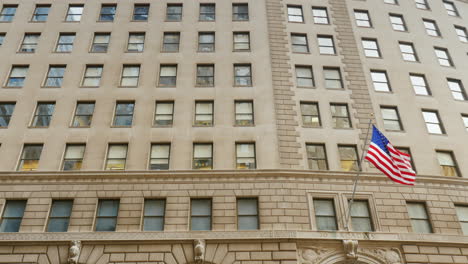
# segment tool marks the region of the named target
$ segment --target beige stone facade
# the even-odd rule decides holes
[[[0,263],[77,264],[127,263],[182,264],[202,263],[213,264],[379,264],[468,263],[468,100],[465,90],[468,85],[468,3],[464,0],[443,1],[375,0],[288,0],[156,1],[10,0],[0,2],[0,176]],[[395,146],[409,148],[418,175],[416,186],[397,185],[364,161],[355,199],[368,206],[359,214],[348,212],[356,171],[350,171],[363,152],[369,122],[376,124]],[[158,126],[156,102],[173,102],[172,123]],[[80,102],[95,103],[88,126],[76,126],[77,106]],[[98,86],[83,86],[87,66],[103,65]],[[124,125],[116,123],[118,102],[134,102],[134,108]],[[198,66],[213,65],[212,85],[200,85]],[[127,50],[131,33],[146,33],[141,51]],[[177,67],[174,85],[163,85],[161,69],[168,65]],[[96,34],[111,34],[106,52],[93,52]],[[164,201],[162,215],[147,215],[146,202],[155,199]],[[53,207],[55,201],[72,201],[69,216],[56,216]],[[117,203],[116,215],[100,215],[102,200],[111,200]],[[200,34],[214,34],[212,51],[200,51]],[[211,202],[208,216],[195,213],[194,204],[198,198]],[[249,48],[238,50],[235,45],[236,33],[249,33]],[[60,35],[75,35],[69,52],[59,52]],[[164,51],[169,41],[163,35],[175,33],[179,35],[178,50]],[[58,218],[67,220],[64,232],[50,232],[48,225]],[[240,199],[254,200],[255,213],[242,215]],[[49,117],[38,117],[38,103],[55,103]],[[114,231],[98,231],[100,218],[115,219]],[[146,222],[151,217],[161,219],[161,231],[145,231]],[[111,144],[127,144],[124,158],[108,152]],[[167,157],[156,156],[151,144],[170,146]],[[182,6],[179,22],[168,17],[169,6]],[[369,48],[363,46],[363,40],[376,41],[378,56],[368,56]],[[83,6],[79,21],[69,21],[70,7]],[[116,5],[113,21],[103,21],[103,8]],[[253,111],[246,114],[237,110],[235,102],[251,102]],[[212,144],[210,156],[199,156],[196,144]],[[42,145],[39,156],[24,156],[26,146]],[[398,110],[397,120],[382,117],[381,107]],[[317,105],[316,116],[308,120],[302,104]],[[196,217],[209,219],[209,230],[196,230]],[[196,102],[213,102],[211,113],[199,112]],[[70,157],[66,147],[77,145],[84,146],[81,155]],[[128,77],[125,65],[139,65],[138,77]],[[323,146],[324,156],[315,156],[307,147],[313,144]],[[330,109],[334,105],[347,106],[347,117],[340,116]],[[51,76],[49,67],[65,66],[63,76]],[[357,149],[354,157],[340,155],[342,146]],[[237,144],[251,144],[253,152],[241,155]],[[29,66],[22,82],[14,67]],[[333,208],[324,214],[317,201],[327,201]],[[300,67],[311,70],[311,77],[302,78],[297,74]],[[24,202],[24,210],[14,211],[7,203]],[[40,34],[35,44],[25,41],[28,34]],[[239,14],[238,5],[248,6],[248,18]],[[435,113],[438,119],[425,120],[424,112]],[[245,228],[244,216],[248,216],[255,228]],[[147,15],[135,16],[136,9],[142,5]],[[235,69],[240,66],[251,66],[246,75]],[[137,81],[135,86],[122,85],[125,78]],[[107,170],[109,162],[117,162],[119,170]],[[371,73],[385,73],[386,83]],[[401,44],[413,46],[413,52],[401,49]],[[239,116],[251,118],[248,123],[238,122]],[[367,230],[358,230],[360,221],[365,221]],[[64,171],[67,161],[77,169]],[[215,15],[211,14],[206,5],[214,5]],[[17,229],[4,223],[18,221]],[[368,22],[356,13],[368,13]],[[403,17],[402,25],[391,17]],[[416,61],[403,60],[413,55]]]

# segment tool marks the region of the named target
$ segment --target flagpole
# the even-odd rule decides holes
[[[366,147],[373,118],[374,114],[372,113],[371,112],[370,116],[366,135],[364,143],[363,148],[359,162],[359,166],[360,170],[357,173],[354,179],[353,190],[352,195],[350,201],[348,205],[347,217],[346,218],[345,227],[346,231],[349,231],[349,223],[351,215],[351,211],[354,200],[355,195],[359,178],[360,175],[362,171],[362,163],[364,158]]]

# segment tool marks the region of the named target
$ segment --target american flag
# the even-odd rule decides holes
[[[393,147],[393,146],[385,136],[373,125],[373,130],[372,137],[365,159],[373,164],[377,168],[389,177],[393,181],[401,184],[410,185],[414,185],[416,174],[411,165],[411,156],[400,151]]]

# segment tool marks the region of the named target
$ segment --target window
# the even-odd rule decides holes
[[[461,42],[467,43],[468,41],[468,33],[466,28],[459,26],[455,26],[455,30],[458,37]]]
[[[362,42],[362,44],[364,51],[365,56],[368,57],[380,58],[381,56],[377,40],[375,39],[364,39],[363,37]]]
[[[325,67],[324,66],[323,71],[325,82],[325,88],[330,89],[342,89],[344,88],[341,76],[341,73],[339,68]]]
[[[468,206],[464,205],[455,205],[457,215],[460,222],[460,225],[462,229],[464,235],[468,235]]]
[[[233,48],[234,51],[249,51],[250,49],[250,36],[249,32],[234,32],[233,35],[234,39]]]
[[[214,65],[199,65],[201,64],[197,65],[197,72],[196,85],[199,86],[204,86],[208,87],[214,86]]]
[[[402,15],[392,14],[390,14],[390,19],[392,27],[395,31],[407,31],[406,25]]]
[[[34,117],[31,126],[34,127],[48,127],[50,124],[55,107],[55,102],[41,102],[43,103],[38,103],[36,109]]]
[[[26,33],[24,36],[23,41],[19,50],[19,52],[29,53],[33,53],[36,51],[39,40],[39,38],[41,34],[39,33]]]
[[[292,50],[292,52],[307,53],[309,52],[309,50],[307,38],[306,34],[291,34]]]
[[[166,203],[165,199],[145,199],[144,210],[143,231],[164,231],[164,225],[165,207]]]
[[[170,154],[170,144],[152,144],[151,147],[150,168],[152,170],[168,170],[169,168]]]
[[[212,153],[213,151],[213,147],[212,143],[194,143],[193,148],[194,148],[193,157],[193,169],[207,169],[209,170],[213,168],[213,157]]]
[[[429,36],[433,36],[437,37],[441,36],[439,29],[436,23],[437,22],[433,20],[423,19],[423,22],[426,32]]]
[[[409,147],[403,147],[397,146],[399,147],[394,147],[401,152],[408,154],[409,156],[413,156],[411,154],[411,151]],[[414,163],[414,159],[410,159],[411,166],[414,171],[416,171],[416,168]]]
[[[46,78],[44,86],[47,87],[61,87],[62,85],[64,75],[66,67],[67,66],[58,65],[54,66],[50,66],[48,71],[47,78]]]
[[[65,21],[70,22],[76,22],[81,21],[82,16],[84,7],[84,5],[69,5],[69,6],[65,20]]]
[[[5,37],[6,34],[4,33],[0,33],[0,46],[2,46],[4,41]]]
[[[215,48],[215,33],[213,32],[199,32],[198,37],[198,51],[201,52],[214,52]]]
[[[312,7],[312,12],[315,25],[316,24],[329,24],[329,21],[327,9],[326,7]]]
[[[448,14],[448,15],[453,16],[459,16],[458,12],[454,3],[452,2],[447,1],[443,1],[444,6]]]
[[[37,22],[43,22],[47,21],[48,14],[51,6],[49,5],[36,5],[32,19],[32,21]]]
[[[82,83],[82,86],[87,87],[98,87],[100,86],[101,76],[102,78],[103,65],[87,65],[85,71]]]
[[[390,92],[391,90],[390,83],[389,83],[386,71],[382,71],[372,70],[371,73],[371,77],[375,91],[384,92]]]
[[[60,33],[55,52],[71,52],[73,48],[73,45],[75,37],[75,33]]]
[[[30,66],[12,66],[8,80],[6,86],[9,87],[23,87],[29,67]]]
[[[314,170],[328,170],[328,165],[325,144],[306,144],[306,146],[307,156],[309,169]]]
[[[383,3],[389,4],[398,5],[398,1],[396,0],[382,0],[385,2]]]
[[[237,214],[238,230],[259,230],[259,223],[258,202],[258,198],[237,198]]]
[[[337,225],[335,208],[333,199],[313,199],[314,209],[315,213],[315,217],[317,230],[324,231],[326,230],[329,231],[337,230],[338,229]]]
[[[85,144],[67,144],[64,157],[63,166],[62,170],[66,171],[81,170],[85,150],[86,146]]]
[[[319,51],[320,54],[333,55],[337,54],[336,53],[336,51],[334,45],[333,37],[331,36],[318,35],[317,38],[318,39]]]
[[[110,38],[110,33],[95,33],[91,49],[91,52],[103,52],[103,53],[107,52],[109,44]]]
[[[302,6],[292,6],[288,5],[287,7],[288,17],[288,21],[291,22],[304,22],[304,20],[302,10]]]
[[[370,232],[374,231],[373,225],[369,209],[369,206],[368,201],[364,200],[354,200],[351,207],[351,211],[350,213],[352,230],[354,231],[361,232]]]
[[[127,49],[128,52],[143,52],[144,48],[145,37],[145,33],[129,33],[129,35]]]
[[[199,16],[199,20],[202,21],[215,21],[215,4],[200,4],[200,7],[199,12],[200,10]]]
[[[445,131],[441,122],[440,121],[439,115],[437,111],[431,110],[423,110],[422,112],[424,120],[425,121],[428,132],[432,134],[445,134]]]
[[[178,32],[166,32],[164,33],[163,42],[163,47],[162,51],[165,52],[177,52],[179,51],[180,33]]]
[[[105,170],[125,170],[127,154],[128,145],[126,144],[109,144],[108,148],[108,152],[107,157]]]
[[[319,111],[318,107],[318,103],[306,102],[301,102],[300,105],[301,112],[303,125],[309,127],[321,127],[321,123]]]
[[[133,102],[117,102],[116,104],[115,115],[114,119],[113,126],[130,126],[132,125],[134,110],[135,103]]]
[[[454,99],[459,100],[468,100],[465,90],[461,81],[462,80],[452,79],[447,79],[447,83]]]
[[[234,85],[237,86],[252,86],[252,82],[251,65],[249,64],[235,64],[234,67]]]
[[[177,74],[177,65],[161,65],[160,67],[159,86],[174,87],[176,86]]]
[[[236,168],[239,169],[255,169],[256,167],[255,143],[236,143]]]
[[[116,229],[118,212],[119,210],[119,200],[115,199],[99,199],[98,204],[95,231],[115,231]]]
[[[17,103],[11,102],[4,103],[6,102],[0,102],[0,128],[4,128],[8,127],[9,124],[15,107],[15,105]]]
[[[443,48],[439,48],[435,47],[434,50],[439,63],[441,66],[445,66],[452,67],[454,66],[447,49]]]
[[[330,104],[332,117],[333,127],[336,128],[351,128],[351,122],[348,110],[348,106],[345,104]]]
[[[183,20],[182,19],[182,13],[183,5],[181,4],[167,4],[166,11],[166,21],[174,22]]]
[[[393,131],[402,131],[403,127],[400,119],[399,114],[397,107],[387,107],[381,106],[381,111],[384,127],[386,130]]]
[[[468,114],[462,114],[462,120],[467,131],[468,133]],[[1,109],[1,104],[0,107]],[[1,119],[1,115],[0,117]]]
[[[212,199],[191,199],[191,230],[195,231],[204,230],[211,230],[211,226],[212,204]]]
[[[95,102],[78,102],[76,108],[74,117],[72,125],[74,127],[89,127],[91,124],[92,119],[95,106]]]
[[[17,170],[20,171],[36,171],[38,167],[41,154],[43,146],[42,144],[25,144],[24,146],[18,166]]]
[[[364,10],[354,10],[354,13],[356,24],[359,27],[372,27],[372,25],[370,17],[368,11]]]
[[[452,151],[436,151],[438,161],[442,171],[442,175],[445,176],[450,176],[454,177],[461,176],[455,159]]]
[[[415,0],[416,7],[420,9],[430,10],[428,9],[430,9],[428,4],[427,1],[428,0]]]
[[[20,228],[26,205],[27,201],[25,200],[6,200],[6,201],[0,226],[0,232],[18,232]]]
[[[238,126],[249,126],[254,125],[254,119],[253,102],[251,101],[236,101],[235,104],[235,124]]]
[[[135,4],[134,6],[133,15],[132,17],[133,21],[147,21],[148,19],[149,9],[150,5],[148,4]]]
[[[414,232],[419,233],[432,233],[432,227],[427,212],[426,207],[424,203],[416,202],[407,202],[408,213],[411,221],[412,227]]]
[[[156,107],[154,125],[157,126],[170,126],[173,124],[173,120],[174,102],[172,101],[157,101],[156,103]]]
[[[412,61],[414,62],[419,60],[418,59],[412,43],[400,42],[399,43],[399,47],[404,61]]]
[[[340,163],[342,171],[359,171],[359,164],[357,150],[355,145],[338,145],[340,159]]]
[[[3,5],[3,7],[0,13],[0,22],[10,22],[12,21],[14,17],[18,6],[16,5]]]
[[[428,86],[427,83],[425,76],[420,74],[410,74],[410,80],[413,87],[414,91],[416,95],[430,95],[430,91]]]
[[[213,124],[213,101],[199,101],[195,102],[195,118],[194,125],[197,126],[212,126]]]
[[[248,5],[247,3],[237,3],[232,5],[233,15],[233,21],[247,21],[249,20],[249,16]]]
[[[73,200],[53,200],[51,206],[49,218],[47,226],[47,232],[67,232],[68,230],[69,223],[73,205]]]
[[[121,80],[120,85],[120,86],[127,87],[134,87],[138,86],[139,77],[140,71],[140,65],[124,65],[123,67]]]
[[[297,87],[314,87],[314,84],[313,71],[311,66],[301,66],[297,65],[295,66],[296,78],[296,83]]]
[[[99,21],[114,21],[114,19],[116,12],[117,5],[113,4],[114,5],[107,5],[107,4],[101,6],[101,9],[99,17]]]

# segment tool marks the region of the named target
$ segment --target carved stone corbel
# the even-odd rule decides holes
[[[81,252],[81,241],[75,240],[70,242],[69,254],[68,259],[68,264],[78,264],[78,260]]]
[[[195,263],[202,263],[204,262],[205,254],[206,244],[205,240],[201,239],[198,239],[194,240],[194,257]]]
[[[356,240],[343,240],[343,245],[346,258],[348,260],[354,261],[358,259],[358,253],[357,255],[358,247],[358,241]]]

